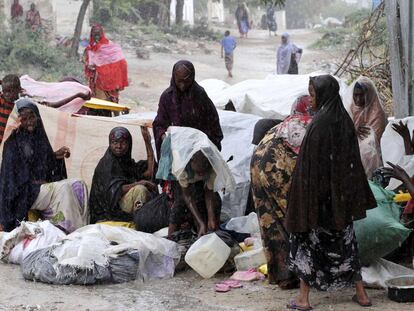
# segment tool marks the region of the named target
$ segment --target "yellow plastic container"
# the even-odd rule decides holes
[[[265,265],[260,266],[258,270],[260,272],[265,275],[268,275],[268,268],[267,264],[263,264]]]
[[[135,224],[132,222],[125,222],[111,221],[108,221],[104,222],[99,222],[99,224],[107,225],[117,227],[125,227],[131,229],[135,229]]]
[[[244,242],[240,243],[239,242],[240,249],[241,247],[241,252],[245,252],[248,251],[253,250],[253,246],[246,246]]]
[[[412,198],[410,194],[411,193],[399,193],[395,195],[394,200],[395,202],[400,203],[407,202],[411,200]]]
[[[112,111],[129,111],[131,108],[127,106],[119,104],[104,100],[96,98],[91,98],[91,99],[85,102],[84,107],[95,109],[109,110]]]

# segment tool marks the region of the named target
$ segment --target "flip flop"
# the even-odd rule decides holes
[[[222,282],[221,283],[221,284],[228,285],[231,289],[242,288],[243,286],[239,281],[235,280],[226,280]]]
[[[229,292],[230,290],[230,286],[222,283],[219,283],[215,285],[215,291],[221,293]]]
[[[292,300],[286,307],[289,309],[293,310],[306,311],[310,311],[314,309],[311,306],[307,307],[302,307],[298,305],[297,305],[295,300]]]
[[[370,307],[372,306],[372,302],[370,302],[366,304],[364,304],[360,303],[356,295],[355,294],[352,298],[352,301],[356,303],[362,307]]]

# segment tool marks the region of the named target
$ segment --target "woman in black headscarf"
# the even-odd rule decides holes
[[[16,102],[20,124],[18,128],[14,130],[4,145],[0,177],[0,221],[4,230],[9,231],[15,228],[22,220],[27,220],[29,210],[38,210],[42,219],[47,219],[68,233],[87,224],[88,219],[87,198],[87,190],[85,184],[78,180],[66,180],[67,175],[64,158],[70,157],[70,149],[64,146],[54,153],[47,136],[38,108],[30,99],[22,99]]]
[[[221,150],[221,142],[223,138],[223,134],[220,126],[218,113],[214,105],[203,88],[195,81],[195,69],[193,63],[183,60],[178,62],[174,65],[171,80],[170,87],[165,90],[161,96],[158,109],[157,115],[153,123],[153,128],[157,151],[158,158],[160,158],[161,145],[169,126],[179,126],[195,128],[205,133],[212,142]]]
[[[147,153],[147,160],[135,162],[131,157],[132,149],[132,137],[129,131],[123,127],[116,127],[109,133],[109,146],[105,154],[96,167],[93,178],[89,204],[91,212],[91,223],[103,221],[132,221],[134,211],[151,199],[151,192],[156,192],[156,186],[149,181],[153,178],[154,164],[154,157],[151,145],[151,138],[147,128],[141,127],[141,131],[145,142]]]
[[[363,287],[357,244],[352,224],[354,220],[365,218],[367,209],[376,207],[376,202],[368,184],[361,161],[355,127],[344,107],[339,92],[339,85],[335,78],[329,75],[310,78],[309,89],[318,111],[308,129],[302,144],[296,166],[292,178],[292,184],[290,189],[286,219],[286,229],[290,234],[290,254],[288,260],[289,267],[300,279],[300,293],[296,301],[292,301],[288,307],[294,310],[296,306],[305,310],[310,310],[309,295],[310,286],[321,290],[336,290],[348,286],[356,286],[356,294],[352,300],[364,306],[372,305]]]

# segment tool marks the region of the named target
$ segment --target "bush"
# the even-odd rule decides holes
[[[3,74],[12,72],[18,74],[29,74],[34,78],[49,81],[56,81],[66,76],[70,76],[83,80],[82,65],[78,60],[69,58],[65,55],[67,51],[46,40],[42,33],[34,33],[19,25],[15,25],[12,31],[0,33],[0,67]]]

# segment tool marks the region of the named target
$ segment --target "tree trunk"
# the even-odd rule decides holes
[[[92,0],[83,0],[82,4],[79,11],[76,24],[74,33],[72,41],[71,51],[70,52],[70,56],[76,57],[78,54],[79,43],[82,30],[83,26],[83,24],[87,9],[91,1]]]
[[[183,23],[183,18],[184,0],[177,0],[176,5],[176,25],[177,25],[181,26]]]
[[[171,0],[161,0],[159,5],[157,21],[157,25],[162,28],[165,28],[169,26],[170,24],[170,12]]]

